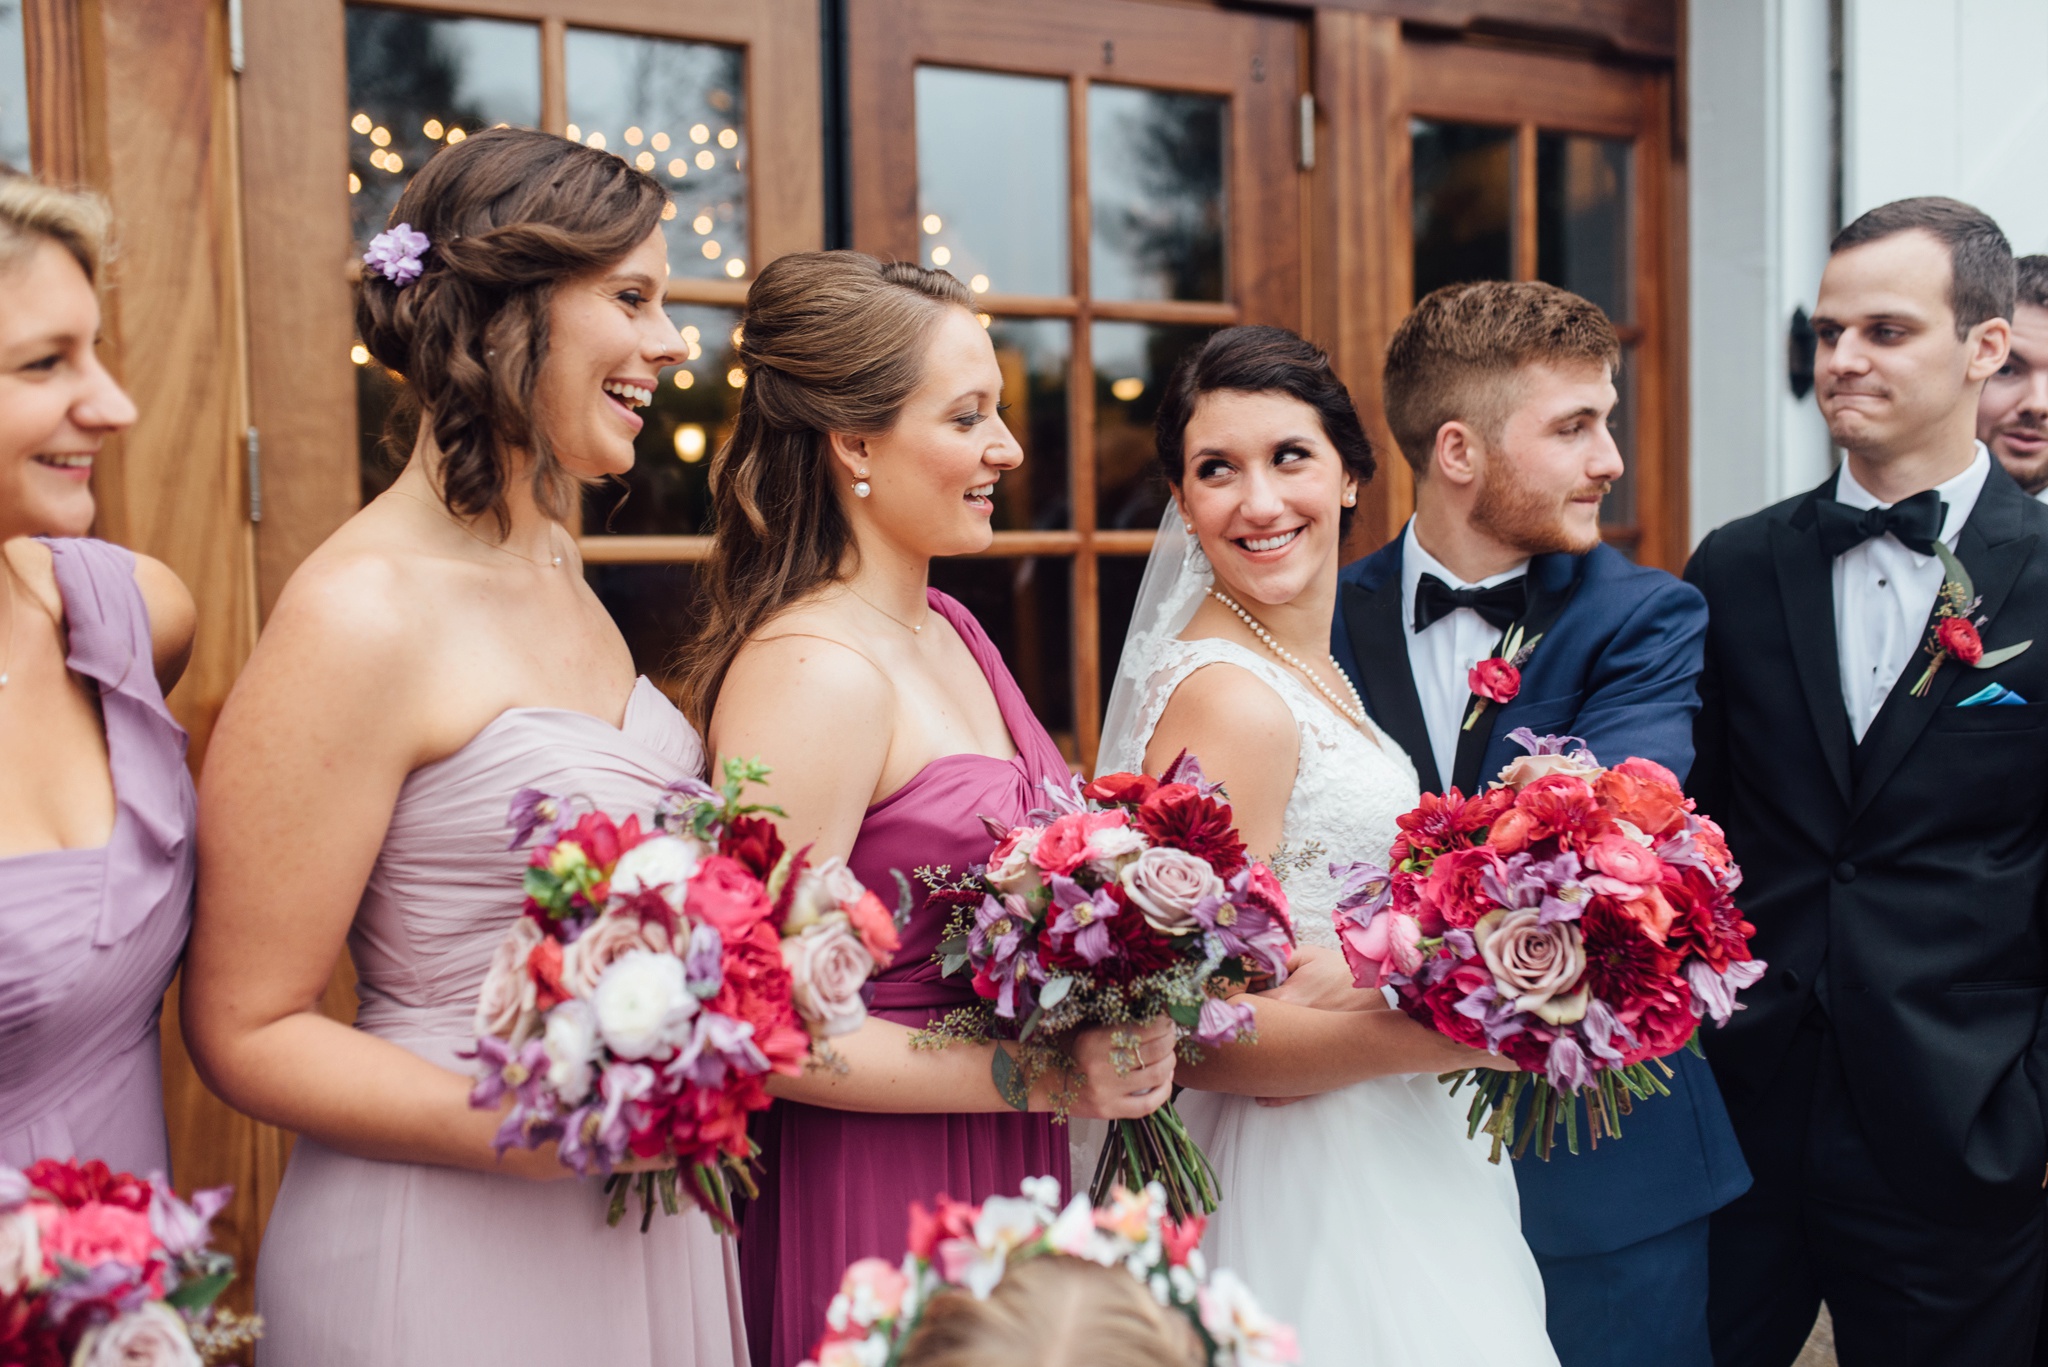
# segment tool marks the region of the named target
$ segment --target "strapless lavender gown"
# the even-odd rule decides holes
[[[898,1262],[905,1251],[908,1205],[944,1194],[970,1201],[1015,1193],[1024,1177],[1051,1174],[1068,1184],[1068,1139],[1048,1116],[1009,1113],[874,1115],[779,1102],[755,1122],[766,1171],[759,1198],[746,1208],[741,1237],[748,1329],[755,1367],[794,1367],[825,1331],[825,1312],[848,1264],[867,1255]],[[892,870],[949,864],[957,872],[986,861],[995,844],[979,819],[985,814],[1012,826],[1042,803],[1042,779],[1064,780],[1071,772],[984,632],[963,605],[937,590],[928,591],[929,604],[957,629],[989,682],[1018,753],[1011,761],[964,753],[937,759],[867,813],[847,862],[862,882],[893,904],[896,894]],[[919,1027],[974,999],[965,977],[942,978],[933,954],[943,935],[945,914],[919,901],[896,960],[867,989],[870,1009],[881,1018]]]
[[[258,1361],[278,1367],[444,1367],[466,1362],[504,1367],[734,1367],[746,1358],[734,1251],[699,1212],[657,1218],[644,1236],[633,1221],[608,1229],[598,1180],[541,1183],[451,1168],[367,1160],[301,1138],[295,1148],[267,1230],[257,1272],[257,1307],[268,1322]],[[507,851],[507,806],[521,787],[581,796],[616,816],[648,812],[664,783],[703,771],[703,748],[682,715],[644,678],[637,681],[620,729],[580,712],[526,707],[503,712],[453,755],[412,772],[402,789],[349,936],[361,1000],[356,1026],[452,1070],[472,1071],[456,1054],[472,1042],[471,1019],[492,952],[519,910],[523,851]]]
[[[196,802],[185,760],[186,734],[168,712],[153,669],[150,625],[129,551],[106,542],[70,538],[46,540],[65,611],[69,669],[97,685],[117,806],[111,837],[101,846],[40,852],[0,859],[0,1161],[21,1168],[42,1157],[95,1159],[142,1175],[169,1170],[158,1027],[161,1000],[178,964],[189,928],[194,874],[193,830]]]

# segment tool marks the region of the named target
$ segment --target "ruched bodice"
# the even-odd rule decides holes
[[[499,1367],[554,1367],[563,1362],[602,1362],[611,1367],[733,1367],[746,1359],[733,1252],[698,1211],[656,1219],[650,1232],[606,1227],[601,1186],[594,1178],[537,1183],[486,1173],[360,1158],[300,1139],[266,1234],[258,1271],[258,1307],[269,1323],[258,1359],[285,1367],[441,1367],[454,1362],[490,1362]],[[508,813],[515,794],[527,787],[586,802],[619,818],[648,815],[666,783],[703,772],[703,746],[680,713],[644,678],[637,680],[620,726],[574,710],[523,708],[504,711],[458,751],[407,776],[349,934],[361,1001],[356,1026],[444,1067],[469,1072],[457,1054],[471,1043],[473,1010],[492,954],[520,907],[525,850],[509,847]]]
[[[157,1016],[189,931],[194,873],[194,789],[185,764],[186,734],[170,715],[153,669],[150,623],[128,550],[90,539],[51,539],[47,545],[64,606],[69,670],[95,684],[105,729],[116,807],[111,835],[102,846],[47,851],[0,859],[0,1161],[22,1167],[40,1156],[97,1158],[135,1172],[168,1171]]]

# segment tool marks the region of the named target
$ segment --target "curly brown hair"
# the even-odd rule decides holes
[[[1388,424],[1407,462],[1419,475],[1429,468],[1439,430],[1451,420],[1469,423],[1490,440],[1497,439],[1513,401],[1512,379],[1525,366],[1539,363],[1620,366],[1620,343],[1612,324],[1598,306],[1575,294],[1543,282],[1482,281],[1441,287],[1424,298],[1398,328],[1388,346],[1383,375],[1383,403]]]
[[[937,1294],[904,1348],[900,1367],[1201,1367],[1206,1356],[1187,1316],[1159,1305],[1144,1286],[1121,1267],[1104,1267],[1073,1257],[1049,1256],[1013,1263],[986,1301],[957,1288]]]
[[[440,495],[451,513],[466,519],[489,514],[506,527],[506,492],[524,458],[537,503],[550,516],[563,519],[572,508],[577,484],[558,463],[531,406],[535,382],[548,353],[550,300],[563,280],[622,261],[658,227],[667,197],[657,182],[614,155],[532,129],[498,128],[480,132],[437,153],[410,182],[391,212],[389,224],[408,224],[430,240],[419,279],[402,287],[367,269],[357,294],[356,326],[369,354],[406,381],[385,438],[398,454],[409,454],[424,419],[442,455]]]
[[[885,263],[855,251],[787,254],[765,266],[748,293],[738,349],[746,378],[732,435],[714,456],[709,471],[714,527],[713,552],[699,570],[701,625],[683,649],[680,692],[692,722],[706,728],[718,691],[739,648],[779,611],[850,572],[855,544],[831,474],[830,434],[873,436],[890,430],[925,374],[926,342],[948,306],[973,310],[973,296],[953,275],[906,263]]]

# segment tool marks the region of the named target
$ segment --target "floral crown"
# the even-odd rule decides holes
[[[1063,1254],[1107,1267],[1121,1266],[1149,1290],[1160,1305],[1180,1311],[1192,1322],[1210,1367],[1265,1367],[1299,1360],[1294,1330],[1268,1316],[1242,1282],[1228,1270],[1207,1271],[1199,1245],[1207,1221],[1201,1215],[1179,1222],[1167,1215],[1167,1194],[1157,1182],[1134,1194],[1119,1184],[1106,1205],[1097,1209],[1079,1192],[1061,1209],[1059,1181],[1047,1175],[1023,1180],[1021,1198],[992,1197],[978,1207],[940,1197],[936,1213],[912,1203],[908,1252],[899,1268],[873,1256],[851,1264],[827,1312],[827,1332],[803,1367],[895,1367],[933,1299],[941,1292],[964,1289],[980,1300],[992,1295],[1009,1265],[1030,1258]]]
[[[431,245],[427,235],[412,228],[411,224],[402,222],[374,236],[362,258],[365,265],[376,271],[396,287],[401,289],[418,279],[423,270],[423,257]]]

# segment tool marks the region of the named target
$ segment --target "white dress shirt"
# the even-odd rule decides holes
[[[1461,579],[1420,546],[1412,517],[1405,530],[1402,558],[1402,620],[1408,632],[1408,658],[1441,784],[1450,785],[1460,730],[1472,697],[1468,680],[1470,670],[1479,660],[1490,656],[1502,633],[1471,608],[1459,608],[1418,633],[1414,628],[1416,599],[1421,576],[1429,572],[1453,589],[1492,587],[1527,573],[1528,561],[1474,584]]]
[[[1888,533],[1842,553],[1833,565],[1833,600],[1841,686],[1846,709],[1856,739],[1860,743],[1896,683],[1909,669],[1924,668],[1923,647],[1927,622],[1945,576],[1939,557],[1913,552]],[[1971,466],[1936,489],[1948,508],[1939,539],[1952,550],[1988,479],[1990,455],[1980,442]],[[1857,482],[1845,460],[1839,472],[1835,498],[1849,508],[1864,509],[1887,506]]]

